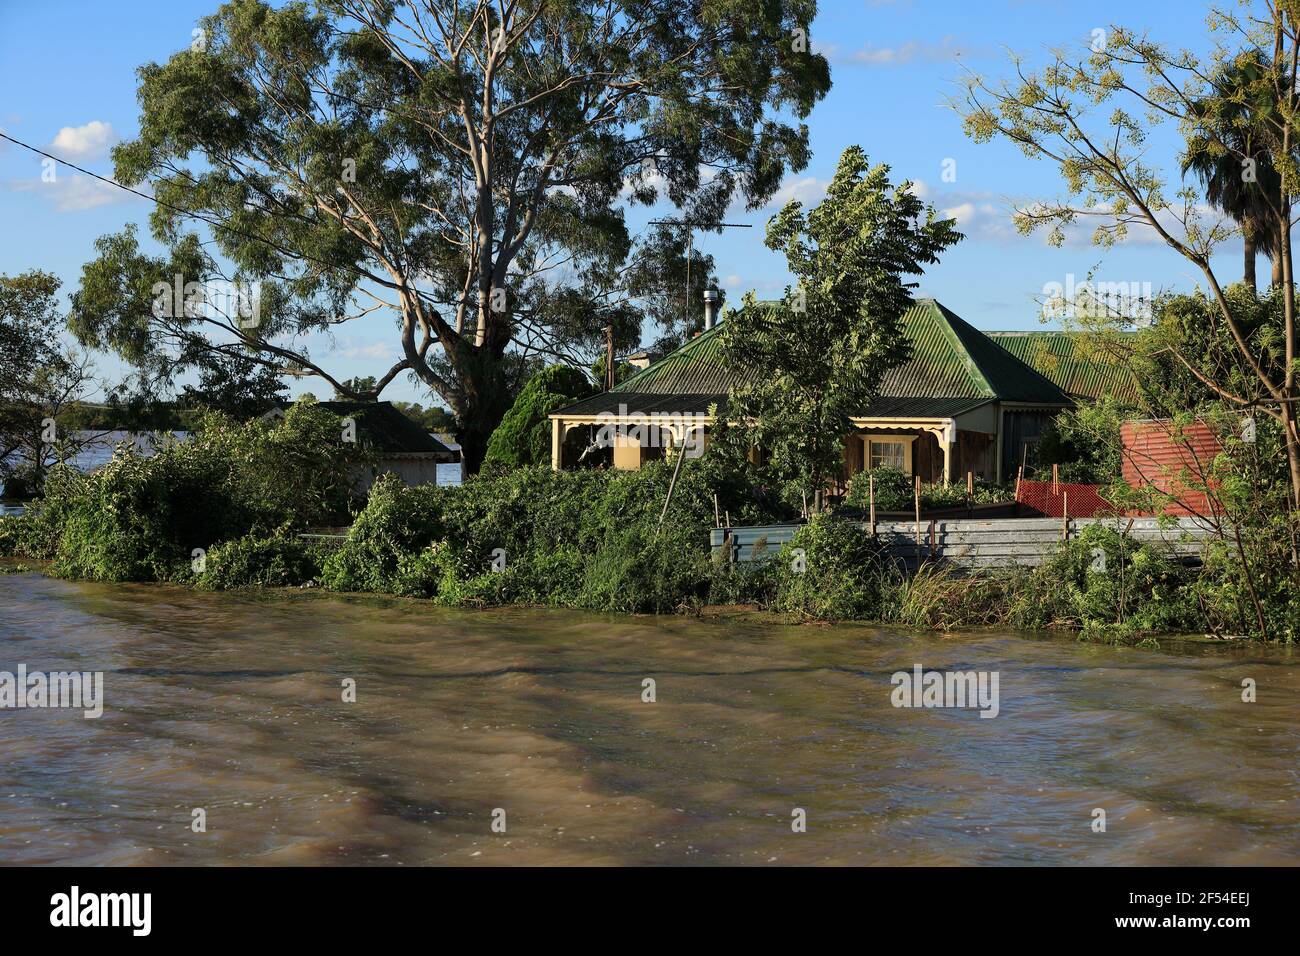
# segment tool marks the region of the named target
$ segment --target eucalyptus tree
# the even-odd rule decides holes
[[[56,459],[73,457],[90,438],[63,426],[66,414],[78,405],[95,384],[89,356],[65,345],[59,334],[65,319],[58,302],[59,279],[47,273],[35,270],[14,276],[0,275],[0,482],[11,497],[22,485],[27,492],[38,493],[47,466]]]
[[[1197,268],[1212,308],[1207,319],[1225,333],[1263,399],[1220,378],[1199,356],[1171,340],[1168,346],[1176,361],[1226,405],[1248,416],[1261,412],[1280,422],[1285,436],[1292,507],[1300,512],[1300,434],[1297,430],[1297,338],[1292,241],[1292,199],[1300,190],[1300,169],[1296,157],[1300,93],[1291,79],[1300,56],[1300,15],[1292,4],[1268,4],[1212,11],[1208,22],[1221,38],[1206,57],[1168,49],[1146,35],[1117,27],[1101,32],[1089,50],[1076,56],[1057,50],[1042,69],[1034,70],[1015,59],[1013,77],[998,81],[971,75],[964,95],[952,104],[964,117],[966,132],[978,142],[1004,138],[1030,157],[1056,164],[1065,188],[1063,198],[1023,206],[1016,211],[1016,224],[1025,233],[1047,227],[1050,241],[1060,244],[1066,228],[1083,220],[1094,220],[1093,241],[1105,247],[1123,239],[1136,224]],[[1280,363],[1266,362],[1211,264],[1215,250],[1236,233],[1235,225],[1205,217],[1202,198],[1190,185],[1171,193],[1149,136],[1162,123],[1176,128],[1191,151],[1208,151],[1235,162],[1243,177],[1258,176],[1258,158],[1232,130],[1246,128],[1264,145],[1281,184],[1275,194],[1260,190],[1262,226],[1276,237],[1282,311]],[[1260,67],[1249,76],[1229,70],[1246,51]]]
[[[190,48],[140,69],[140,135],[113,152],[117,180],[150,188],[158,204],[149,225],[167,253],[147,257],[129,235],[106,237],[100,258],[87,268],[73,324],[86,341],[116,347],[143,361],[177,362],[202,349],[245,350],[262,362],[341,384],[302,342],[311,333],[331,334],[363,314],[391,315],[398,356],[366,397],[408,372],[441,396],[457,414],[467,464],[474,469],[510,398],[502,373],[508,350],[557,355],[610,323],[572,300],[577,289],[597,306],[624,267],[631,245],[625,207],[664,199],[694,218],[715,219],[733,201],[756,209],[772,196],[784,176],[809,162],[808,131],[801,121],[829,88],[829,66],[807,43],[815,0],[742,3],[709,0],[322,0],[315,4],[233,0],[201,22]],[[213,277],[261,283],[261,309],[254,322],[227,309],[197,308],[158,318],[149,289],[178,266],[201,282]]]
[[[727,362],[737,370],[739,383],[731,389],[727,411],[730,434],[767,450],[777,471],[820,497],[827,481],[841,467],[845,437],[852,431],[852,420],[876,397],[886,371],[910,358],[911,346],[901,323],[917,283],[910,280],[961,238],[952,219],[943,219],[913,193],[910,182],[891,184],[887,165],[870,166],[862,149],[855,146],[844,151],[824,199],[807,213],[799,201],[788,203],[768,224],[765,244],[784,254],[795,281],[778,304],[759,303],[750,292],[740,309],[728,314],[720,333]]]

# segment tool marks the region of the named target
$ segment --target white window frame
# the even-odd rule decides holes
[[[867,471],[873,470],[871,443],[884,444],[903,444],[903,473],[909,475],[913,473],[913,445],[916,440],[917,436],[913,435],[887,434],[869,434],[861,436],[864,443],[864,466]]]

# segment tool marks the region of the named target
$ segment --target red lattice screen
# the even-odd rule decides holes
[[[1016,499],[1023,509],[1049,517],[1062,517],[1067,508],[1069,518],[1084,518],[1117,514],[1118,510],[1099,496],[1100,485],[1064,483],[1060,482],[1022,480],[1018,482]]]

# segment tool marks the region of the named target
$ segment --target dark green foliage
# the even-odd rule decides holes
[[[200,354],[194,361],[200,377],[198,386],[185,385],[180,396],[180,404],[187,408],[225,413],[239,422],[263,414],[285,399],[285,387],[282,382],[280,369],[246,356],[213,352]]]
[[[709,455],[684,463],[665,521],[658,521],[673,470],[667,463],[655,463],[637,472],[606,470],[555,472],[545,468],[522,468],[495,476],[479,476],[458,487],[438,486],[408,488],[388,479],[375,484],[366,508],[357,516],[346,545],[328,559],[321,578],[329,587],[424,596],[455,604],[543,603],[605,610],[664,612],[706,600],[711,573],[708,531],[713,525],[715,492],[721,510],[730,511],[733,520],[768,521],[790,517],[785,507],[766,505],[748,486],[753,475],[730,473]]]
[[[881,611],[886,573],[873,537],[859,525],[821,514],[798,531],[793,540],[772,558],[775,592],[773,604],[776,609],[819,619],[864,619],[878,617]]]
[[[1122,454],[1120,428],[1124,420],[1133,416],[1117,399],[1106,397],[1094,403],[1083,404],[1063,412],[1050,422],[1043,434],[1037,450],[1039,462],[1046,465],[1058,464],[1061,481],[1105,485],[1122,478]]]
[[[853,477],[843,503],[844,507],[867,510],[870,505],[870,478],[874,475],[875,501],[877,513],[914,511],[913,479],[898,469],[878,467],[869,472],[860,472]],[[968,503],[965,484],[963,480],[946,486],[923,484],[921,492],[921,506],[923,510],[958,507]],[[1014,500],[1014,489],[976,479],[969,503],[980,504]]]
[[[1061,545],[1049,561],[1032,571],[1016,595],[1010,618],[1014,626],[1028,628],[1058,627],[1126,633],[1161,633],[1204,630],[1201,613],[1190,588],[1192,574],[1149,545],[1141,544],[1103,525],[1085,526],[1079,537]]]
[[[281,423],[254,421],[240,426],[213,415],[189,441],[165,447],[151,458],[144,458],[128,445],[119,449],[110,463],[88,476],[58,468],[47,481],[45,497],[21,521],[23,545],[33,557],[53,557],[55,573],[74,578],[115,581],[192,580],[194,549],[209,550],[224,541],[346,519],[352,496],[350,469],[358,454],[356,446],[343,442],[338,418],[306,404],[292,407]]]
[[[56,430],[51,434],[46,430],[47,418],[60,421],[91,384],[90,359],[63,346],[64,321],[58,297],[59,280],[51,274],[34,270],[12,277],[0,274],[0,490],[6,498],[27,498],[39,493],[47,467],[55,461],[77,455],[79,444],[71,434]]]
[[[253,587],[275,587],[299,585],[311,580],[319,573],[319,557],[313,548],[303,539],[293,534],[278,534],[269,536],[250,535],[220,544],[207,553],[205,569],[198,579],[199,586],[216,590]]]
[[[490,438],[484,462],[494,462],[507,467],[549,466],[551,458],[551,423],[547,417],[551,412],[593,394],[596,389],[583,373],[571,367],[558,365],[545,368],[529,380]]]

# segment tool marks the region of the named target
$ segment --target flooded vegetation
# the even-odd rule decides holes
[[[212,593],[154,585],[90,585],[20,573],[0,576],[0,669],[104,671],[104,714],[89,721],[72,709],[0,710],[0,860],[6,863],[153,864],[1093,864],[1294,864],[1299,860],[1300,671],[1291,647],[1173,643],[1154,649],[1085,644],[1067,638],[985,632],[939,635],[860,626],[787,626],[745,619],[619,617],[518,607],[468,612],[414,600],[350,597],[298,590]],[[997,672],[999,716],[983,720],[976,709],[904,709],[891,705],[891,675],[919,665],[929,670]],[[1106,810],[1107,832],[1092,832],[1094,808]],[[1246,677],[1257,685],[1257,702],[1241,701]],[[792,831],[794,810],[806,811],[807,832]],[[206,833],[190,828],[197,807],[206,813]],[[348,679],[356,681],[356,703],[341,699]],[[643,701],[646,678],[654,680],[654,703]]]

